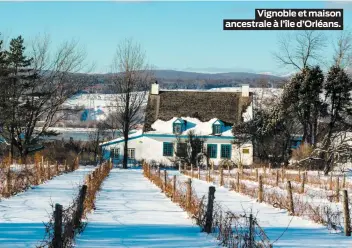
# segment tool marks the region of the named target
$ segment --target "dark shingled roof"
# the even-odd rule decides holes
[[[175,117],[192,117],[197,118],[201,121],[209,121],[210,119],[217,118],[229,125],[237,124],[242,121],[242,114],[250,104],[252,97],[252,92],[249,97],[242,97],[242,92],[222,92],[204,91],[206,92],[198,91],[164,91],[160,90],[158,95],[153,95],[149,94],[145,118],[144,131],[152,131],[151,125],[158,119],[167,121]]]

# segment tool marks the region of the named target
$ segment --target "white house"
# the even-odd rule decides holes
[[[185,142],[188,138],[188,131],[193,130],[195,134],[204,140],[203,150],[216,165],[223,159],[230,159],[236,163],[242,162],[245,166],[253,163],[253,145],[249,142],[239,143],[233,142],[236,140],[232,133],[232,125],[252,119],[252,94],[249,90],[249,86],[243,85],[240,92],[188,91],[159,90],[159,84],[153,83],[149,94],[145,117],[145,122],[143,130],[130,134],[128,144],[128,156],[131,161],[136,162],[143,159],[149,162],[153,161],[167,165],[171,165],[175,161],[177,149],[184,149],[186,144]],[[121,163],[124,144],[123,138],[119,138],[101,144],[106,159],[110,157],[117,163]]]

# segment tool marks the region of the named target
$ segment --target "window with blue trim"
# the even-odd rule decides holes
[[[186,127],[186,123],[183,119],[179,118],[178,119],[174,121],[173,126],[173,133],[176,134],[181,134],[184,130],[185,132]]]
[[[173,143],[168,142],[164,142],[163,145],[163,156],[173,156]]]
[[[215,144],[208,144],[207,147],[207,153],[210,159],[211,158],[217,158],[217,145]]]
[[[173,126],[173,133],[176,134],[181,134],[182,132],[182,124],[178,123],[174,123]]]
[[[221,147],[221,158],[224,159],[231,159],[231,145],[229,144],[222,144]]]
[[[113,158],[118,158],[120,155],[120,148],[114,148],[110,150],[110,157]]]
[[[219,124],[214,124],[213,127],[213,134],[216,135],[223,133],[222,132],[222,126]]]
[[[213,135],[221,135],[223,131],[224,123],[222,121],[218,120],[214,122],[212,126]]]

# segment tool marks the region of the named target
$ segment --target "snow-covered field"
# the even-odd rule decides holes
[[[3,248],[36,247],[44,237],[45,233],[45,228],[43,222],[47,222],[51,213],[52,213],[51,203],[61,203],[64,207],[69,205],[78,192],[78,186],[84,181],[84,176],[92,170],[92,167],[81,167],[77,170],[70,173],[61,175],[41,185],[33,187],[27,191],[7,199],[2,199],[0,202],[0,247]]]
[[[73,107],[78,106],[82,106],[86,108],[98,108],[102,110],[107,114],[115,110],[117,105],[119,101],[118,94],[82,94],[74,96],[73,97],[67,100],[63,105]],[[145,96],[145,100],[144,104],[146,104],[148,99],[148,94],[146,93],[134,93],[137,94],[141,94]]]
[[[208,188],[212,185],[216,187],[215,198],[217,202],[231,210],[232,212],[240,214],[245,212],[248,213],[252,212],[257,217],[259,225],[264,229],[271,242],[278,240],[274,243],[274,247],[352,247],[352,237],[344,237],[343,234],[330,233],[327,227],[317,224],[302,218],[289,216],[286,210],[276,208],[264,203],[259,203],[254,199],[216,185],[195,179],[193,179],[193,186],[198,195],[202,196],[208,192]],[[180,179],[187,180],[187,176],[180,176]]]
[[[127,170],[113,169],[104,183],[96,201],[96,210],[88,216],[88,224],[85,230],[77,239],[77,247],[97,247],[101,248],[106,247],[149,247],[177,247],[181,248],[192,247],[218,247],[216,241],[213,237],[200,232],[200,230],[180,207],[173,203],[153,184],[144,178],[141,170]]]

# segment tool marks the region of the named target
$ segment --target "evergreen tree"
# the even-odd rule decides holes
[[[332,157],[325,151],[328,151],[333,139],[333,134],[338,132],[350,130],[352,126],[349,121],[352,116],[352,98],[351,93],[352,87],[352,83],[351,79],[344,70],[340,67],[335,65],[331,67],[328,73],[326,81],[324,87],[326,100],[328,104],[328,116],[329,120],[327,133],[324,138],[322,146],[324,151],[321,155],[325,163],[324,167],[324,171],[326,174],[333,168]]]
[[[30,68],[32,59],[26,57],[25,52],[24,39],[20,36],[11,40],[9,49],[6,53],[6,65],[7,75],[1,86],[1,90],[2,98],[0,104],[2,115],[4,128],[5,128],[3,135],[9,142],[11,146],[10,151],[12,159],[14,156],[14,148],[17,147],[22,156],[22,144],[21,139],[23,139],[22,127],[25,126],[23,115],[25,114],[23,107],[23,95],[28,89],[29,83],[33,76],[32,69]]]
[[[328,73],[326,82],[324,86],[325,92],[325,96],[329,104],[329,132],[332,132],[335,127],[337,123],[343,123],[347,124],[345,121],[348,116],[352,114],[352,99],[351,94],[352,86],[352,82],[350,78],[344,70],[338,66],[334,66],[330,68]]]
[[[7,63],[7,54],[5,50],[4,49],[3,44],[3,40],[0,40],[0,77],[5,75],[5,70]],[[0,34],[1,36],[1,32]]]
[[[27,58],[26,54],[25,56],[25,51],[24,40],[22,36],[18,36],[18,37],[11,40],[10,45],[9,51],[7,53],[8,57],[7,62],[8,60],[8,65],[12,74],[17,76],[19,72],[23,72],[26,69],[31,65],[32,58]]]
[[[324,80],[324,76],[319,66],[311,68],[307,67],[293,77],[290,83],[285,89],[283,94],[282,109],[287,112],[292,112],[297,119],[301,123],[303,131],[303,141],[314,146],[317,142],[318,124],[318,120],[323,110],[324,105],[320,98],[322,91]]]

